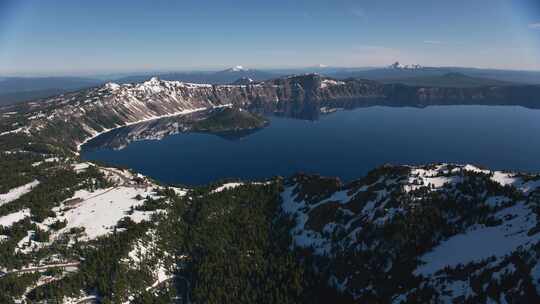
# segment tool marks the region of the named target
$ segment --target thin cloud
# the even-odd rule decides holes
[[[531,29],[540,30],[540,22],[536,23],[532,23],[528,25],[529,29]]]
[[[441,45],[448,44],[444,42],[439,40],[424,40],[423,42],[426,44],[439,45]]]
[[[462,42],[449,41],[433,40],[424,40],[422,43],[437,46],[435,45],[453,46],[462,46],[465,44]]]

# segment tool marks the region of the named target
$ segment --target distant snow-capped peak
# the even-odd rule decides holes
[[[396,62],[392,64],[387,68],[394,69],[407,69],[411,70],[422,69],[423,67],[422,65],[416,64],[405,65],[400,63],[401,62]]]
[[[120,85],[116,83],[112,82],[109,82],[105,84],[105,86],[106,88],[114,91],[115,90],[119,89],[120,87]]]
[[[250,70],[240,65],[238,65],[236,66],[229,69],[229,70],[235,72],[246,71]]]

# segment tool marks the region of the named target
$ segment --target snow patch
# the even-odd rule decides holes
[[[94,164],[86,162],[84,163],[77,163],[72,165],[72,168],[78,173],[83,172],[91,166]]]
[[[293,187],[287,187],[282,193],[282,203],[281,207],[284,212],[291,215],[295,221],[295,226],[291,229],[290,233],[293,239],[294,245],[304,248],[313,248],[316,255],[328,255],[331,250],[331,242],[319,233],[305,228],[305,226],[309,219],[308,213],[309,209],[304,201],[297,202],[293,194],[295,189],[294,185]],[[341,194],[337,194],[337,199],[340,199]],[[320,205],[322,203],[318,203],[316,206]]]
[[[22,220],[27,217],[30,217],[30,210],[28,209],[23,209],[23,210],[0,217],[0,226],[7,227],[9,227],[15,223]]]
[[[244,185],[244,183],[236,182],[232,182],[230,183],[226,183],[211,191],[211,193],[216,193],[221,192],[225,190],[229,190],[240,186]]]
[[[110,82],[106,84],[105,85],[106,88],[114,91],[119,89],[120,87],[120,85],[112,82]]]
[[[111,233],[119,220],[125,217],[129,217],[135,222],[140,222],[144,220],[149,220],[152,212],[133,211],[132,215],[127,214],[132,208],[145,203],[134,198],[138,195],[144,197],[148,196],[155,197],[155,193],[147,191],[141,188],[123,187],[117,187],[115,188],[101,189],[97,191],[93,192],[82,190],[77,191],[71,201],[72,206],[66,206],[66,203],[52,210],[61,215],[54,218],[49,218],[48,222],[67,220],[67,226],[60,232],[66,232],[73,228],[83,227],[87,238],[93,239],[106,234]]]
[[[325,79],[321,81],[320,87],[323,88],[329,87],[332,86],[343,85],[346,83],[342,81],[338,81],[330,79]]]
[[[3,194],[0,194],[0,206],[16,200],[18,199],[25,194],[29,193],[33,188],[40,184],[40,182],[36,180],[33,181],[27,184],[14,188]]]
[[[244,71],[248,71],[248,69],[243,67],[244,66],[238,65],[230,69],[231,71],[236,72]]]
[[[415,275],[429,276],[446,267],[455,267],[461,264],[464,265],[471,262],[479,262],[490,257],[494,256],[499,258],[508,255],[519,247],[530,246],[540,241],[540,233],[529,236],[526,234],[537,224],[537,217],[528,207],[524,202],[520,202],[515,205],[504,209],[498,212],[495,216],[496,219],[506,220],[500,226],[488,227],[481,225],[476,225],[472,227],[464,233],[453,236],[442,242],[420,258],[425,264],[418,267],[415,271]]]

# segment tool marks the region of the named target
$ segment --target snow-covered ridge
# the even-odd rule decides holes
[[[155,93],[160,93],[166,91],[167,89],[182,88],[210,88],[213,86],[210,84],[204,84],[192,83],[177,81],[160,80],[159,77],[153,77],[148,80],[141,83],[133,84],[119,84],[110,82],[104,85],[104,88],[113,92],[120,90],[130,90],[146,92]]]
[[[414,261],[418,266],[409,275],[421,281],[421,288],[432,288],[434,293],[448,298],[450,303],[465,293],[466,298],[478,296],[471,281],[458,281],[453,273],[467,270],[466,265],[473,265],[469,278],[506,267],[511,270],[515,265],[511,262],[519,252],[532,253],[540,244],[540,219],[537,214],[537,207],[540,202],[540,176],[488,170],[470,165],[438,164],[423,166],[388,166],[375,170],[366,177],[346,185],[336,186],[336,182],[330,179],[302,175],[292,178],[286,183],[282,196],[281,211],[294,223],[290,232],[294,246],[331,261],[329,271],[334,271],[333,265],[346,265],[349,270],[337,272],[328,283],[339,290],[348,292],[358,299],[370,294],[376,286],[366,283],[362,265],[357,269],[345,258],[355,252],[379,257],[377,266],[371,265],[373,273],[389,273],[395,261]],[[399,238],[388,232],[418,216],[433,207],[440,212],[440,221],[444,221],[426,231],[414,230],[414,234],[428,234],[432,239],[433,245],[421,255],[400,257],[401,252]],[[418,290],[410,289],[407,294],[396,294],[394,298],[403,300]],[[527,261],[534,266],[540,270],[540,256]],[[532,270],[523,274],[533,279],[540,276]],[[455,229],[450,236],[442,237],[442,230],[449,234],[447,226]],[[424,239],[420,246],[429,246],[430,242]],[[418,222],[429,222],[430,218],[420,218]],[[513,272],[501,272],[501,276],[508,276]],[[540,289],[540,281],[534,281],[535,286]],[[458,285],[460,290],[451,288]]]
[[[154,77],[147,81],[135,84],[124,84],[108,83],[101,87],[82,91],[85,95],[78,93],[52,98],[43,104],[53,105],[49,111],[39,111],[27,114],[31,119],[28,125],[14,131],[5,132],[5,134],[22,131],[32,134],[46,130],[49,124],[68,124],[80,130],[70,131],[64,127],[66,132],[85,133],[85,137],[74,143],[78,148],[88,140],[102,133],[124,126],[170,116],[182,115],[208,109],[231,106],[233,102],[242,104],[246,102],[247,85],[231,85],[215,86],[208,84],[199,84],[176,81],[164,81]],[[96,125],[95,121],[107,122],[101,125]],[[251,86],[255,88],[260,85]]]
[[[384,224],[390,221],[399,213],[405,212],[404,208],[388,208],[385,204],[386,200],[392,192],[399,191],[412,194],[414,199],[414,192],[424,189],[435,192],[447,189],[453,189],[459,184],[465,182],[464,172],[472,172],[488,176],[491,181],[502,186],[511,186],[524,195],[528,195],[535,191],[540,191],[540,177],[526,178],[515,173],[499,171],[490,171],[471,165],[461,165],[440,164],[421,167],[403,167],[408,169],[408,174],[399,176],[383,177],[373,183],[357,188],[345,188],[336,192],[324,199],[315,203],[302,200],[297,192],[301,190],[299,184],[294,184],[286,188],[282,195],[283,203],[282,208],[285,213],[297,216],[297,224],[301,226],[296,231],[302,232],[302,236],[293,237],[301,247],[309,247],[314,245],[306,240],[306,235],[311,233],[303,225],[309,218],[310,211],[329,202],[338,202],[342,205],[350,203],[357,195],[365,192],[375,185],[381,185],[385,187],[379,187],[372,199],[365,204],[360,213],[365,217],[379,224]],[[493,198],[487,197],[485,202],[493,202]],[[324,249],[321,253],[328,252]],[[375,202],[382,202],[380,205]]]
[[[281,90],[291,85],[299,86],[301,81],[292,80],[289,84],[290,77],[285,80],[261,82],[254,82],[247,78],[244,82],[228,85],[214,85],[161,80],[157,77],[153,77],[141,83],[126,84],[108,83],[100,87],[83,90],[50,98],[40,103],[28,103],[29,111],[24,114],[27,121],[24,125],[13,126],[13,130],[1,133],[0,136],[14,133],[23,132],[31,136],[45,132],[51,127],[62,130],[67,134],[58,134],[69,138],[69,146],[75,150],[76,146],[88,138],[94,136],[99,133],[126,125],[162,117],[188,113],[202,109],[209,109],[226,105],[231,105],[246,108],[255,101],[267,103],[271,107],[277,107],[280,102],[286,102],[294,99],[289,90]],[[340,86],[342,82],[329,80],[322,83],[322,89],[332,86]],[[77,138],[73,138],[72,134],[77,134]],[[347,90],[342,94],[350,94]],[[333,92],[333,96],[339,93]]]

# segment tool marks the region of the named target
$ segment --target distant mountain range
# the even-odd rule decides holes
[[[181,72],[158,74],[159,78],[163,80],[188,82],[191,83],[216,84],[230,84],[242,78],[249,79],[256,81],[262,81],[278,77],[284,75],[279,73],[245,68],[242,66],[236,66],[222,71],[205,71]],[[135,75],[113,80],[116,82],[122,84],[129,83],[136,83],[144,81],[148,79],[148,75]]]
[[[86,88],[95,87],[111,81],[122,84],[143,82],[150,77],[146,74],[143,74],[105,80],[89,78],[71,77],[11,77],[0,78],[0,105],[6,105],[24,101],[49,97]],[[242,79],[250,79],[254,81],[261,81],[281,76],[281,74],[276,73],[245,68],[241,66],[234,67],[220,71],[202,71],[162,73],[157,75],[161,80],[179,81],[193,83],[216,84],[230,84]]]
[[[484,78],[506,82],[526,84],[540,84],[540,71],[520,71],[508,70],[486,69],[455,67],[428,67],[414,66],[414,68],[377,68],[366,70],[338,69],[330,70],[327,72],[320,72],[323,74],[330,77],[342,79],[351,78],[358,78],[374,80],[378,80],[386,82],[393,80],[398,82],[402,82],[408,78],[434,77],[457,73],[476,78]]]
[[[80,90],[79,89],[91,87],[99,85],[103,83],[103,81],[97,79],[76,77],[7,77],[0,79],[0,105],[10,104],[22,101],[36,99],[53,96],[70,91]]]
[[[450,67],[425,67],[418,65],[404,65],[397,62],[388,67],[380,68],[353,68],[329,67],[321,65],[308,68],[263,70],[253,69],[237,66],[220,71],[203,71],[158,73],[157,76],[162,80],[179,81],[193,83],[216,84],[247,84],[252,81],[256,82],[285,77],[293,74],[299,75],[309,73],[317,73],[324,76],[342,80],[351,78],[358,79],[375,80],[386,84],[393,83],[411,86],[454,87],[502,86],[512,84],[540,84],[540,71],[522,71]],[[108,81],[113,81],[120,84],[137,83],[142,82],[151,77],[147,74],[134,74],[134,75],[108,79],[101,79],[74,77],[10,77],[0,78],[0,105],[6,105],[28,100],[45,98],[80,89],[94,87],[101,85]]]
[[[432,76],[423,76],[399,78],[380,79],[381,82],[389,84],[403,84],[409,86],[438,87],[456,87],[463,88],[489,86],[504,86],[515,85],[517,83],[487,78],[473,77],[460,73],[454,72],[442,75]]]

